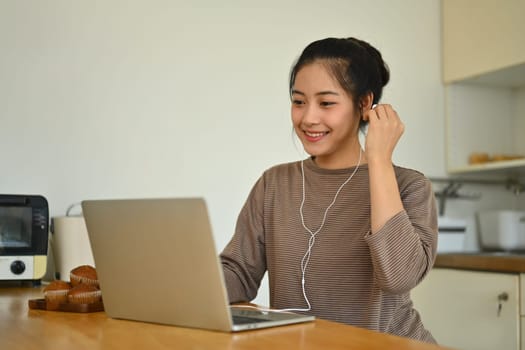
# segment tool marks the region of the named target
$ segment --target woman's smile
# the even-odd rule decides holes
[[[312,142],[317,142],[323,139],[325,135],[326,135],[330,132],[329,131],[323,132],[317,132],[304,130],[304,134],[307,141]]]

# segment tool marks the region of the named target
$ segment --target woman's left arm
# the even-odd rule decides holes
[[[376,232],[391,218],[396,214],[403,210],[403,205],[401,200],[397,182],[392,162],[392,155],[395,147],[404,131],[404,125],[401,121],[396,111],[389,105],[382,104],[370,109],[365,116],[369,123],[368,132],[366,139],[365,149],[369,170],[370,197],[371,205],[371,228],[372,234]]]
[[[419,173],[413,172],[414,178],[403,184],[401,191],[392,162],[392,153],[404,130],[404,126],[397,114],[390,105],[379,105],[365,115],[369,121],[369,128],[366,140],[366,152],[369,170],[371,213],[371,231],[366,238],[369,245],[376,279],[382,289],[396,293],[403,293],[408,291],[420,282],[433,265],[437,242],[437,221],[434,197],[430,182]]]

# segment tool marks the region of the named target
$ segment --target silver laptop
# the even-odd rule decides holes
[[[108,317],[230,332],[310,321],[315,317],[292,313],[260,311],[253,308],[229,306],[222,270],[213,238],[205,201],[201,198],[169,198],[163,199],[99,200],[82,201],[82,207],[102,293],[105,311]]]

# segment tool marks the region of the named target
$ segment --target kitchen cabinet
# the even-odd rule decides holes
[[[517,273],[504,273],[475,271],[439,268],[434,268],[429,274],[411,293],[415,308],[419,311],[425,327],[430,330],[440,345],[446,346],[462,350],[494,350],[525,350],[521,344],[523,337],[525,325],[523,313],[523,308],[520,304],[520,297],[524,292],[524,275]]]
[[[474,153],[485,153],[494,158],[504,155],[525,155],[525,41],[522,36],[525,31],[525,22],[521,18],[525,10],[525,0],[507,0],[502,2],[495,0],[442,0],[443,80],[445,84],[446,141],[447,169],[450,174],[477,173],[493,173],[518,177],[525,176],[525,159],[494,161],[473,165],[469,163],[469,156]]]
[[[442,4],[443,24],[443,73],[445,83],[451,83],[482,75],[515,66],[523,65],[525,61],[525,41],[523,37],[525,30],[525,22],[522,17],[525,12],[525,2],[521,0],[443,0]],[[508,79],[517,78],[510,75]]]

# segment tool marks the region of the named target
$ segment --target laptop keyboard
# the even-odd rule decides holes
[[[269,320],[258,318],[242,316],[234,315],[232,317],[233,323],[238,325],[255,323],[266,322]]]

